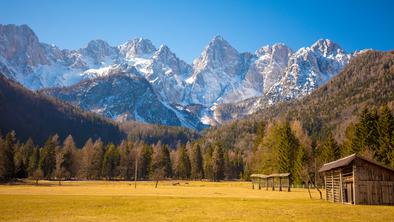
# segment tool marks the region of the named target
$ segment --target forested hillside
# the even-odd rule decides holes
[[[8,79],[0,74],[0,132],[4,135],[14,129],[20,140],[25,141],[31,136],[37,144],[43,144],[50,135],[58,134],[61,139],[63,139],[70,134],[74,135],[75,140],[78,145],[82,146],[85,141],[89,138],[96,139],[100,137],[103,141],[110,142],[119,142],[125,135],[113,122],[94,114],[84,112],[77,108],[53,98],[35,93],[25,88],[18,83]]]

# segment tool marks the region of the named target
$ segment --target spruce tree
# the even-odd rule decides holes
[[[59,136],[56,135],[49,137],[41,151],[39,165],[39,167],[42,171],[43,176],[47,179],[51,178],[56,166],[56,161],[55,150],[58,146],[58,137]]]
[[[141,146],[142,146],[141,150],[139,154],[138,167],[139,167],[138,172],[139,178],[146,179],[148,179],[150,174],[151,164],[152,158],[152,154],[153,152],[152,147],[146,144],[142,144]]]
[[[336,160],[340,158],[340,148],[339,146],[333,137],[331,133],[329,133],[322,147],[321,156],[322,159],[324,163],[330,162]]]
[[[188,157],[186,149],[184,145],[178,145],[177,151],[176,168],[176,173],[177,178],[182,179],[186,179],[190,178],[190,171],[191,169],[189,157]]]
[[[204,178],[203,165],[203,159],[200,146],[198,143],[193,146],[192,147],[190,151],[191,172],[191,178],[194,179],[200,179]]]
[[[214,181],[219,181],[223,179],[224,179],[224,154],[223,150],[220,145],[216,145],[212,154],[212,169],[213,177],[212,177]]]
[[[39,169],[40,155],[40,151],[38,147],[34,147],[31,154],[29,158],[28,173],[29,177],[36,180],[40,179],[42,174],[40,167]]]
[[[91,178],[100,179],[102,176],[102,170],[104,155],[105,151],[104,149],[104,145],[100,138],[94,142],[93,149],[92,160],[91,167],[88,168],[89,176]]]
[[[117,169],[119,161],[119,154],[114,144],[108,144],[106,151],[104,155],[103,161],[103,165],[102,170],[103,170],[103,174],[108,180],[112,180],[117,174]]]
[[[165,173],[165,177],[172,177],[172,166],[171,162],[170,153],[167,145],[163,145],[162,148],[163,157],[163,161]]]
[[[394,131],[394,118],[392,114],[387,105],[384,105],[381,110],[381,111],[378,122],[378,141],[379,147],[375,150],[374,154],[374,158],[379,161],[384,163],[385,164],[390,164],[392,158],[391,157],[394,153],[394,145],[392,142],[392,135]]]
[[[295,136],[293,134],[291,130],[290,126],[288,122],[286,122],[283,127],[282,126],[279,130],[279,140],[277,149],[278,149],[277,153],[278,163],[278,169],[280,173],[284,173],[288,172],[293,173],[294,168],[295,154],[299,147],[299,143]]]
[[[0,180],[7,181],[12,180],[15,176],[15,167],[14,158],[15,146],[16,136],[14,131],[8,133],[7,134],[0,147]]]
[[[122,142],[119,149],[120,159],[120,172],[122,177],[126,180],[130,180],[134,172],[134,167],[133,158],[132,153],[133,155],[132,148],[133,150],[133,145],[131,141],[122,141]]]
[[[203,160],[203,164],[204,168],[203,173],[204,171],[204,177],[208,179],[214,180],[213,166],[212,157],[213,151],[213,147],[210,145],[209,144],[205,152]]]

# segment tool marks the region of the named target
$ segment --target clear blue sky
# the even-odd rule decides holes
[[[319,38],[328,38],[338,43],[348,51],[366,48],[372,48],[380,50],[387,50],[394,49],[394,1],[373,0],[367,1],[336,0],[332,1],[286,1],[210,0],[178,1],[174,0],[116,1],[81,0],[47,1],[38,0],[32,1],[9,0],[0,2],[0,24],[27,24],[33,29],[42,42],[57,44],[61,48],[75,49],[85,46],[90,39],[102,39],[107,41],[112,45],[117,45],[135,37],[150,38],[157,47],[163,43],[167,45],[181,58],[190,62],[200,54],[204,46],[217,34],[221,35],[240,51],[254,51],[263,45],[282,42],[294,49],[311,44]]]

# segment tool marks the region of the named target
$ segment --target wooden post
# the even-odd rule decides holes
[[[260,191],[261,189],[261,178],[258,179],[258,184],[259,186],[258,187]]]
[[[135,189],[137,185],[138,170],[138,156],[136,152],[135,170],[135,173],[134,178],[135,176],[134,180],[135,178]]]
[[[290,185],[291,187],[290,180],[290,176],[288,176],[288,192],[292,191],[291,190],[291,188]]]
[[[279,181],[279,191],[282,191],[282,179],[280,176]]]
[[[339,168],[340,172],[340,199],[342,203],[344,202],[343,197],[343,191],[342,176],[342,170],[340,169]]]
[[[324,174],[324,184],[326,192],[326,199],[328,202],[328,198],[327,185],[327,176],[325,171]]]
[[[268,192],[269,181],[268,176],[266,179],[266,189]]]
[[[275,180],[274,182],[275,177],[272,177],[272,191],[276,190],[275,189]]]
[[[355,175],[356,167],[354,164],[353,166],[352,174],[353,178],[353,204],[356,205],[356,195],[355,186],[356,188],[355,184],[356,182],[355,179]]]
[[[332,175],[330,176],[332,176],[331,180],[332,178],[332,183],[331,187],[332,193],[332,202],[335,202],[334,191],[334,172],[332,169]]]

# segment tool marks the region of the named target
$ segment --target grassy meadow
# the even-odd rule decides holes
[[[189,221],[319,221],[394,221],[394,206],[357,206],[337,204],[319,200],[317,191],[312,191],[314,199],[310,199],[307,190],[296,189],[291,192],[282,192],[251,189],[251,183],[245,182],[194,182],[180,181],[180,185],[173,186],[171,182],[160,182],[158,188],[154,188],[154,182],[138,182],[136,190],[133,182],[88,181],[84,182],[63,182],[60,187],[57,182],[40,181],[38,187],[32,182],[27,181],[26,183],[17,185],[0,185],[0,221]]]

